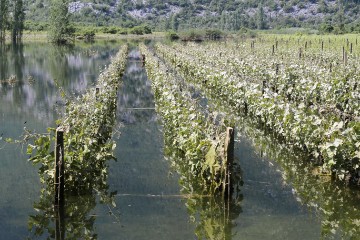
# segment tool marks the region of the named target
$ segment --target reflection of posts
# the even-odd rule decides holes
[[[56,226],[56,240],[61,240],[65,239],[65,233],[64,210],[64,144],[63,135],[64,133],[63,128],[59,127],[56,131],[55,154],[55,177],[54,181],[55,189],[55,201],[54,206]]]
[[[65,238],[65,221],[64,214],[65,210],[63,205],[59,205],[61,206],[55,206],[55,222],[56,226],[55,233],[55,240],[64,240]]]
[[[64,143],[63,136],[64,132],[63,128],[59,127],[56,131],[55,153],[55,177],[54,181],[55,189],[55,201],[54,205],[57,206],[63,207],[64,203]]]
[[[224,145],[226,162],[225,170],[226,168],[225,175],[225,179],[224,183],[223,190],[224,197],[230,198],[232,194],[232,184],[231,177],[232,167],[234,159],[234,128],[228,127],[226,131],[225,145]]]

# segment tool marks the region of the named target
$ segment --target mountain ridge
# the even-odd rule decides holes
[[[125,27],[131,27],[145,23],[150,25],[154,29],[158,30],[198,28],[218,28],[224,30],[234,31],[244,28],[261,29],[289,27],[323,28],[327,30],[333,30],[337,27],[344,31],[346,26],[353,27],[359,25],[360,9],[360,0],[307,0],[303,1],[295,0],[288,1],[278,0],[261,1],[247,0],[182,0],[178,1],[172,0],[161,1],[157,0],[80,0],[69,2],[69,10],[73,21],[82,24],[94,24],[99,26],[114,25]],[[26,7],[27,21],[45,21],[48,17],[48,9],[51,4],[50,0],[30,0]]]

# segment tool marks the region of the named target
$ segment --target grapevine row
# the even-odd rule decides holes
[[[250,64],[246,60],[238,61],[242,64],[228,64],[233,60],[227,59],[225,63],[222,58],[213,58],[207,54],[207,59],[216,59],[218,63],[204,64],[204,57],[199,57],[195,54],[191,55],[191,48],[178,46],[170,47],[158,43],[156,50],[160,54],[180,72],[183,77],[189,81],[196,82],[203,85],[219,97],[225,99],[238,110],[244,111],[251,116],[256,117],[274,132],[283,137],[285,141],[307,151],[322,162],[325,170],[334,170],[339,174],[355,174],[359,168],[357,161],[360,157],[359,146],[359,138],[360,124],[357,118],[359,114],[359,93],[355,90],[349,90],[348,100],[344,101],[353,118],[345,120],[332,112],[325,114],[322,109],[327,108],[325,103],[309,105],[303,99],[290,101],[284,94],[277,93],[268,88],[263,88],[257,79],[265,80],[271,84],[282,82],[281,78],[272,74],[267,74],[266,64],[263,69],[257,68],[249,68]],[[284,66],[282,71],[291,75],[297,69]],[[337,87],[340,92],[344,87],[344,81],[337,85],[335,81],[334,86],[326,85],[332,89]],[[298,95],[304,95],[308,92],[307,88],[299,87]],[[347,83],[356,87],[357,78],[353,76]],[[332,103],[337,101],[326,99],[330,96],[326,96],[325,100]],[[300,81],[297,85],[302,86],[306,84]],[[215,49],[212,54],[219,56]],[[283,83],[284,91],[288,87]],[[236,70],[232,70],[232,66],[236,66]],[[241,73],[235,75],[236,71]],[[285,73],[284,82],[287,77]]]
[[[227,159],[224,154],[225,132],[226,128],[223,122],[215,124],[217,118],[216,113],[213,113],[201,107],[196,99],[192,99],[191,94],[187,92],[185,87],[180,85],[178,79],[162,61],[158,58],[144,45],[140,45],[140,50],[146,57],[146,68],[148,76],[151,80],[155,98],[157,112],[161,115],[164,126],[165,145],[176,148],[176,151],[170,151],[176,155],[171,157],[174,161],[176,168],[182,176],[182,180],[188,191],[200,188],[201,192],[212,193],[216,193],[223,189],[226,179],[227,163]],[[199,179],[200,177],[200,181],[193,181]]]

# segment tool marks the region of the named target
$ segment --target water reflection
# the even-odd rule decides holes
[[[56,107],[61,101],[59,94],[58,87],[64,89],[69,96],[73,95],[77,95],[95,83],[100,71],[110,61],[110,57],[116,53],[118,45],[116,44],[77,46],[69,46],[55,47],[46,43],[26,43],[17,45],[3,45],[0,49],[0,100],[3,104],[7,103],[12,105],[12,111],[15,111],[19,114],[26,114],[46,122],[47,125],[52,125],[56,117],[53,113]]]
[[[302,204],[307,206],[311,212],[315,210],[321,221],[321,237],[324,239],[352,239],[357,236],[360,236],[360,194],[358,189],[352,189],[340,183],[332,181],[332,176],[322,175],[318,167],[312,165],[305,153],[292,150],[286,145],[274,140],[274,136],[258,130],[256,122],[249,119],[241,119],[239,123],[243,128],[243,133],[251,139],[254,147],[267,158],[276,161],[280,166],[282,170],[282,176],[285,181],[291,184],[293,193],[298,201]]]
[[[119,96],[119,105],[118,110],[120,121],[126,124],[133,124],[140,121],[153,122],[157,121],[156,114],[154,114],[153,98],[153,94],[149,90],[151,86],[150,82],[147,80],[147,76],[142,65],[140,58],[140,53],[136,48],[132,47],[130,51],[128,56],[129,60],[127,68],[123,78],[124,84],[121,88],[121,93]]]
[[[268,169],[274,162],[280,166],[283,183],[277,181],[275,186],[269,186],[265,193],[271,197],[276,199],[279,193],[284,194],[284,189],[290,188],[290,193],[288,197],[280,198],[288,203],[283,202],[284,212],[288,206],[291,215],[292,204],[294,198],[302,205],[308,208],[306,215],[316,214],[316,221],[320,221],[321,229],[318,233],[311,230],[313,237],[317,235],[324,239],[356,239],[360,234],[360,196],[359,189],[354,189],[332,180],[332,176],[322,175],[318,167],[314,166],[306,153],[295,150],[278,140],[270,133],[263,129],[257,123],[254,119],[238,114],[234,115],[233,109],[224,108],[224,100],[219,100],[217,96],[210,91],[197,86],[198,89],[202,89],[206,96],[210,97],[212,103],[216,105],[218,110],[226,114],[227,117],[234,118],[237,123],[237,129],[241,130],[240,133],[239,141],[251,141],[256,152],[264,159],[269,162],[269,166],[262,166]],[[253,163],[251,171],[256,172],[257,181],[263,178],[268,182],[263,182],[270,184],[270,180],[265,178],[271,176],[270,170],[260,168]],[[266,201],[258,193],[256,201]],[[293,237],[300,237],[297,233],[286,232]],[[256,190],[252,189],[247,192],[254,194]],[[310,228],[307,224],[302,223],[303,227]],[[265,205],[270,204],[267,202],[261,204]],[[246,159],[250,162],[254,159]],[[265,177],[259,175],[270,175]],[[254,183],[249,185],[255,187]],[[250,179],[243,179],[249,182]],[[273,206],[275,209],[279,206]]]
[[[185,139],[189,136],[186,130],[179,131],[174,127],[172,122],[164,121],[164,152],[174,169],[180,176],[181,193],[185,196],[187,196],[186,205],[190,218],[195,226],[195,234],[197,239],[220,240],[232,240],[234,223],[242,211],[241,203],[243,199],[241,188],[243,184],[241,173],[241,169],[237,161],[230,167],[232,188],[232,195],[223,195],[221,191],[215,193],[208,188],[208,183],[201,173],[197,173],[189,163],[189,156],[198,157],[198,149],[190,145],[185,142],[183,146],[178,143],[174,146],[174,138],[179,138]],[[207,99],[192,85],[182,81],[181,84],[181,93],[194,99],[198,106],[198,111],[208,117],[208,113],[214,110],[212,105],[208,105]],[[218,123],[223,121],[223,116],[217,114],[214,124]],[[198,161],[205,161],[205,155],[204,157]],[[158,107],[158,111],[165,110]],[[202,142],[200,136],[198,142]],[[187,126],[183,124],[183,129]]]
[[[0,50],[0,134],[3,139],[9,137],[17,140],[23,131],[24,126],[32,130],[43,132],[50,126],[54,126],[57,115],[54,109],[61,100],[58,88],[54,80],[56,79],[58,86],[64,90],[69,97],[83,92],[95,82],[100,72],[110,61],[110,57],[117,53],[120,43],[97,43],[90,45],[80,45],[70,48],[55,48],[51,45],[46,43],[25,43],[21,45],[1,45]],[[55,236],[56,224],[56,210],[52,207],[53,199],[51,193],[52,187],[40,189],[39,177],[36,173],[36,169],[26,162],[27,157],[19,146],[3,145],[3,140],[0,146],[0,178],[2,182],[0,204],[0,217],[1,239],[20,239],[26,236],[33,238],[46,238],[50,236]],[[91,213],[97,203],[105,203],[111,206],[114,193],[109,192],[107,184],[98,188],[96,192],[92,189],[84,190],[82,194],[76,195],[68,193],[67,204],[64,209],[65,226],[70,229],[75,228],[66,236],[91,236],[80,231],[87,229],[95,236],[93,221],[94,217]],[[26,229],[27,222],[30,229],[30,234]],[[34,207],[30,205],[34,202]]]
[[[94,224],[97,216],[91,213],[98,204],[106,204],[112,214],[111,210],[114,205],[114,199],[116,192],[109,193],[109,188],[108,184],[105,184],[95,191],[92,189],[82,190],[81,194],[73,195],[67,190],[66,195],[65,206],[54,207],[54,195],[51,186],[46,187],[41,190],[40,200],[33,205],[37,213],[29,216],[28,226],[30,234],[29,239],[43,238],[48,238],[61,240],[66,239],[95,239],[97,235],[94,228]],[[115,222],[119,217],[114,215]]]

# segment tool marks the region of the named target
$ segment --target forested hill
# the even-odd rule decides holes
[[[90,23],[98,25],[117,25],[125,27],[130,27],[143,23],[147,23],[158,30],[214,27],[226,30],[238,30],[243,27],[263,29],[285,27],[305,27],[320,28],[326,31],[330,30],[341,31],[352,28],[358,28],[357,22],[360,16],[360,0],[265,0],[261,1],[255,0],[82,0],[74,1],[70,0],[69,7],[73,20],[80,23]],[[38,22],[46,22],[51,0],[28,0],[26,8],[27,20]]]

